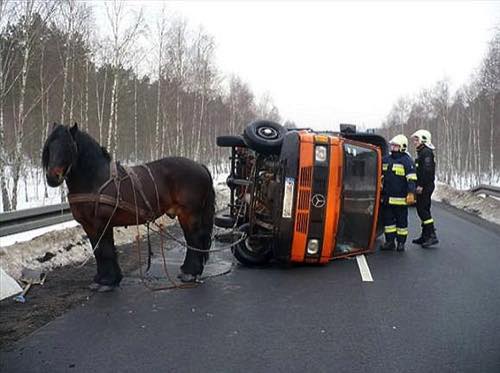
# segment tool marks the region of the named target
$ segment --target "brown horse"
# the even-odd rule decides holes
[[[201,275],[210,250],[215,206],[215,196],[211,174],[206,167],[191,160],[180,157],[168,157],[142,165],[128,168],[112,161],[109,153],[85,132],[79,130],[77,124],[72,127],[54,124],[43,148],[42,161],[46,174],[47,183],[53,187],[59,186],[65,180],[69,191],[68,198],[73,216],[82,226],[91,241],[97,264],[97,273],[91,288],[100,291],[108,291],[119,285],[122,278],[113,237],[113,227],[143,224],[154,220],[165,213],[172,217],[177,217],[183,230],[187,244],[196,250],[188,249],[181,269],[180,278],[184,282],[194,281]]]

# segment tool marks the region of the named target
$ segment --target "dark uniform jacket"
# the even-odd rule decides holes
[[[423,189],[434,188],[435,172],[435,164],[433,151],[425,145],[421,145],[417,150],[416,168],[417,180],[416,185],[425,188]]]
[[[391,154],[383,158],[383,183],[382,198],[384,203],[392,205],[406,205],[406,197],[408,193],[415,193],[415,181],[417,177],[412,159],[406,152],[391,152]]]

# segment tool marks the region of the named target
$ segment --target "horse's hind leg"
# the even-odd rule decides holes
[[[195,250],[187,248],[185,259],[181,269],[180,279],[184,282],[196,281],[201,275],[203,271],[205,263],[208,259],[210,246],[211,246],[211,237],[209,229],[207,227],[203,227],[201,218],[196,216],[180,215],[179,217],[179,221],[183,230],[186,241],[189,246],[195,248]]]
[[[113,229],[109,227],[103,236],[94,252],[97,265],[97,273],[94,278],[94,282],[102,287],[98,287],[99,291],[110,290],[110,287],[114,287],[118,286],[122,278],[121,270],[118,263],[117,255],[113,237]],[[91,240],[93,248],[98,242],[99,236],[98,236]]]

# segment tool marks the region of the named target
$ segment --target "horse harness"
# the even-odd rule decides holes
[[[109,206],[115,207],[115,211],[119,209],[136,215],[136,219],[144,221],[148,223],[154,220],[162,214],[160,206],[158,189],[154,178],[150,168],[146,165],[138,166],[145,169],[149,175],[154,186],[157,205],[156,212],[152,207],[143,189],[142,183],[134,170],[130,167],[119,164],[119,162],[110,162],[110,177],[99,189],[96,193],[82,193],[68,194],[68,200],[70,204],[87,203],[94,203],[94,215],[97,216],[100,203]],[[121,183],[128,179],[130,179],[134,202],[132,203],[124,199],[121,190]],[[110,184],[114,184],[116,192],[114,197],[103,192]],[[146,210],[138,206],[136,195],[137,190],[148,210]],[[125,175],[119,176],[119,167],[124,171]]]

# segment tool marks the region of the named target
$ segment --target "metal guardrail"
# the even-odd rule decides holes
[[[63,204],[44,206],[35,208],[19,210],[5,213],[0,213],[0,237],[27,231],[60,223],[70,221],[73,219],[68,203],[63,203]]]
[[[484,194],[497,197],[500,197],[500,187],[482,184],[470,189],[469,191],[475,194]]]

